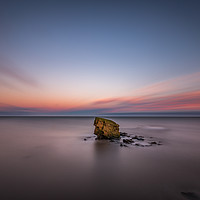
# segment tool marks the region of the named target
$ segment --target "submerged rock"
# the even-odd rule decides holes
[[[132,140],[133,139],[144,141],[144,137],[143,136],[139,136],[135,135],[136,136],[132,136]]]
[[[124,132],[120,132],[120,136],[129,136],[128,133]]]
[[[94,134],[97,135],[98,140],[99,139],[105,139],[118,138],[120,137],[119,126],[118,124],[111,120],[106,119],[102,118],[96,117],[94,121],[95,131],[94,129]]]
[[[182,195],[186,198],[190,200],[199,200],[200,198],[196,193],[192,192],[181,192]]]
[[[134,143],[135,142],[131,139],[123,139],[123,143],[130,144]]]
[[[153,142],[150,142],[150,144],[159,144],[155,141],[151,141]]]

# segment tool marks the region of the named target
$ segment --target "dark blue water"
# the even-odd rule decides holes
[[[121,131],[155,138],[161,141],[164,145],[148,147],[138,147],[134,146],[130,148],[123,147],[106,141],[92,141],[94,140],[83,141],[84,137],[92,135],[94,129],[93,124],[94,118],[70,118],[36,117],[24,118],[0,118],[0,200],[24,199],[28,200],[49,199],[105,199],[124,199],[147,200],[152,199],[157,200],[182,200],[190,198],[181,194],[181,192],[193,192],[198,197],[200,193],[200,118],[110,118],[120,124]]]

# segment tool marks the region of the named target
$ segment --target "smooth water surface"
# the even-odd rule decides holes
[[[109,118],[120,124],[120,130],[128,133],[152,137],[162,141],[163,145],[148,147],[121,147],[108,141],[92,141],[94,140],[83,141],[84,137],[93,135],[93,117],[85,117],[81,118],[73,117],[37,117],[4,118],[0,118],[0,200],[13,200],[17,199],[36,200],[41,199],[45,200],[52,199],[59,200],[66,199],[124,199],[147,200],[151,199],[156,200],[181,200],[188,199],[180,192],[193,192],[198,196],[193,199],[198,199],[200,192],[200,118],[113,118]]]

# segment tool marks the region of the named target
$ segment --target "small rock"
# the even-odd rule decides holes
[[[135,142],[131,139],[123,139],[123,143],[130,144]]]
[[[120,136],[128,136],[128,133],[122,132],[120,132]]]
[[[144,147],[149,147],[153,145],[147,142],[138,142],[134,144],[137,146]]]
[[[132,140],[133,139],[144,141],[144,137],[143,136],[139,136],[135,135],[137,136],[132,136]]]
[[[149,143],[151,144],[159,144],[157,142],[153,141],[151,142]]]
[[[137,136],[132,136],[132,139],[137,139]]]
[[[129,147],[127,145],[120,143],[120,146],[123,147]]]
[[[192,192],[181,192],[182,195],[186,198],[190,200],[199,200],[200,198],[196,193]]]

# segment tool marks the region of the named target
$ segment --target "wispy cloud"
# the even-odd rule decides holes
[[[200,72],[198,72],[193,74],[182,76],[161,82],[146,86],[137,90],[132,93],[134,94],[127,97],[107,99],[101,99],[96,101],[91,104],[91,106],[102,107],[100,108],[106,107],[106,108],[110,107],[112,110],[112,112],[127,112],[150,111],[165,111],[170,110],[168,111],[177,110],[200,110]]]
[[[178,93],[189,91],[191,91],[200,90],[200,72],[197,72],[192,74],[176,77],[171,79],[145,86],[145,87],[137,89],[136,91],[133,91],[133,95],[136,96],[144,96],[144,97],[149,95],[152,96],[163,96]]]
[[[3,57],[0,57],[0,83],[2,86],[11,88],[11,87],[15,89],[15,82],[17,82],[24,85],[34,87],[38,87],[39,85],[38,81],[35,80],[31,75],[20,69],[15,67],[10,63],[12,62],[4,61],[6,60],[1,58]]]
[[[50,110],[44,108],[28,107],[23,107],[17,106],[6,104],[0,103],[0,115],[35,115],[46,114],[50,112]]]
[[[6,88],[18,90],[18,88],[13,84],[8,81],[1,78],[1,74],[0,76],[0,86],[6,87]]]
[[[73,108],[63,109],[40,108],[24,107],[19,107],[7,105],[0,105],[0,114],[8,114],[12,115],[19,114],[35,115],[39,114],[62,115],[102,114],[107,113],[111,113],[140,112],[146,112],[169,111],[200,111],[200,72],[197,73],[179,77],[168,80],[161,82],[152,84],[137,90],[133,92],[130,96],[113,98],[106,98],[97,100],[89,103],[82,106],[77,106]]]
[[[113,112],[126,112],[145,111],[171,111],[180,110],[184,111],[189,110],[200,110],[200,92],[198,91],[194,91],[196,92],[191,92],[176,94],[163,97],[156,97],[150,98],[152,97],[147,98],[147,99],[136,102],[134,102],[134,98],[132,101],[121,101],[119,105],[114,108],[113,107]]]

